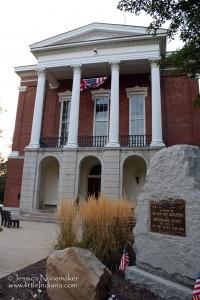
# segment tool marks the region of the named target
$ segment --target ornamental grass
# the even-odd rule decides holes
[[[97,199],[91,196],[86,200],[80,200],[78,207],[71,201],[67,201],[65,200],[61,201],[58,211],[59,223],[57,244],[57,248],[62,249],[66,247],[76,246],[88,249],[94,253],[105,265],[113,271],[117,271],[124,246],[126,245],[130,253],[130,261],[133,262],[133,251],[132,247],[133,243],[133,227],[131,223],[133,220],[134,209],[132,204],[128,201],[123,199],[119,200],[108,199],[102,196]]]

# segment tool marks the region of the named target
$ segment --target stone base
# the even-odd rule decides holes
[[[125,275],[127,279],[131,282],[135,284],[141,285],[151,291],[156,295],[162,297],[167,300],[191,300],[192,298],[192,289],[189,288],[174,282],[164,279],[161,277],[152,274],[145,271],[134,266],[135,267],[127,267]]]

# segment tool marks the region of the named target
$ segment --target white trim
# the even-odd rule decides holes
[[[72,93],[71,91],[67,90],[66,92],[62,92],[58,93],[59,98],[59,102],[66,101],[71,101]]]
[[[16,73],[21,72],[23,72],[36,71],[37,65],[26,65],[24,66],[18,66],[14,68],[14,70]]]
[[[24,157],[19,155],[19,151],[13,151],[8,155],[8,159],[24,159]]]
[[[49,85],[50,89],[57,89],[59,87],[59,83],[55,78],[49,71],[47,74],[47,78]]]
[[[62,124],[62,120],[63,106],[63,102],[65,101],[61,101],[60,115],[59,124],[59,137],[61,137],[61,130]]]
[[[144,136],[146,133],[146,103],[145,99],[147,95],[147,87],[143,87],[135,86],[136,87],[126,88],[127,98],[129,98],[129,135],[131,135],[131,104],[132,96],[137,95],[141,95],[143,96],[144,106]]]
[[[39,56],[40,53],[45,52],[45,53],[52,50],[54,51],[64,49],[70,48],[74,48],[75,46],[80,47],[100,45],[106,45],[111,43],[128,42],[132,41],[136,43],[134,44],[140,44],[140,43],[145,41],[146,43],[155,39],[157,39],[159,44],[160,41],[158,40],[166,36],[160,35],[156,35],[155,37],[151,35],[143,35],[139,36],[135,35],[137,36],[120,37],[111,39],[104,39],[100,40],[98,39],[96,40],[82,41],[74,43],[75,42],[70,43],[66,43],[57,45],[44,46],[36,48],[32,48],[31,51],[37,56]]]
[[[107,131],[107,136],[109,132],[109,119],[110,103],[110,95],[111,93],[109,89],[98,89],[100,90],[95,90],[91,91],[93,101],[94,101],[93,119],[93,136],[95,136],[95,130],[96,118],[95,120],[96,112],[96,100],[100,98],[100,97],[104,97],[108,98],[109,102],[108,100],[108,114]]]
[[[103,23],[94,22],[94,23],[89,24],[75,29],[58,35],[53,37],[48,38],[39,42],[35,43],[31,45],[30,46],[31,51],[33,51],[41,47],[46,47],[50,45],[54,45],[57,43],[61,44],[62,43],[73,38],[76,38],[86,34],[91,33],[96,31],[104,33],[110,32],[111,33],[131,36],[136,35],[141,35],[150,36],[147,32],[147,27],[128,25],[115,24]],[[164,29],[158,29],[157,34],[162,34],[166,36],[168,30]]]
[[[37,78],[33,79],[21,80],[22,83],[29,82],[37,82]]]
[[[136,87],[126,88],[127,98],[129,98],[134,95],[142,95],[147,96],[147,89],[148,89],[147,87],[143,87],[135,86]]]
[[[95,100],[99,97],[108,97],[110,98],[111,93],[110,89],[100,89],[98,90],[92,90],[91,92],[93,101],[94,100]]]
[[[142,59],[148,59],[152,57],[155,58],[156,52],[157,54],[157,59],[161,58],[160,57],[159,53],[159,49],[154,50],[150,50],[143,52],[142,50],[134,53],[133,48],[130,47],[130,52],[126,51],[129,50],[125,48],[126,52],[123,52],[123,48],[119,48],[111,54],[111,53],[110,49],[107,54],[103,51],[99,55],[91,56],[91,51],[87,51],[83,52],[80,56],[77,56],[77,52],[73,53],[73,55],[63,54],[54,54],[50,55],[42,56],[38,59],[38,65],[41,67],[49,68],[62,67],[70,67],[72,63],[79,63],[83,65],[86,64],[102,63],[109,62],[112,58],[119,59],[121,60],[119,61],[126,61]]]
[[[24,92],[26,92],[27,88],[27,86],[20,86],[18,87],[19,93]]]

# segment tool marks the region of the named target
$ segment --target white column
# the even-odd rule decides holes
[[[159,66],[156,62],[151,62],[151,78],[152,98],[152,140],[150,146],[153,147],[161,147],[165,146],[163,142],[162,131],[162,121],[161,104],[161,100],[160,79],[160,71]]]
[[[79,120],[79,115],[80,97],[80,93],[81,73],[81,69],[80,65],[75,65],[77,66],[72,66],[73,68],[73,84],[72,89],[71,108],[70,114],[69,131],[67,145],[64,147],[72,148],[77,147],[78,126]]]
[[[109,138],[108,142],[106,146],[109,147],[119,147],[119,99],[119,62],[114,62],[112,63],[111,64],[111,91],[110,110],[110,115],[109,134]]]
[[[28,146],[28,148],[39,148],[40,146],[40,139],[42,120],[43,111],[43,107],[45,88],[45,82],[46,78],[45,69],[38,69],[37,74],[38,74],[38,78],[36,94],[34,110],[32,126],[31,137],[30,143]]]

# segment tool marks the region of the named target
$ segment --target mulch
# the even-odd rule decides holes
[[[46,259],[42,259],[44,260],[39,261],[20,270],[10,274],[4,278],[0,279],[0,299],[3,300],[49,300],[49,299],[45,285],[46,271]],[[157,297],[147,290],[134,285],[128,282],[123,278],[117,275],[113,276],[112,288],[110,294],[114,294],[117,300],[165,300]],[[22,284],[23,287],[16,287],[16,284]],[[26,278],[26,287],[23,286]],[[40,278],[40,283],[38,283],[38,278]]]

